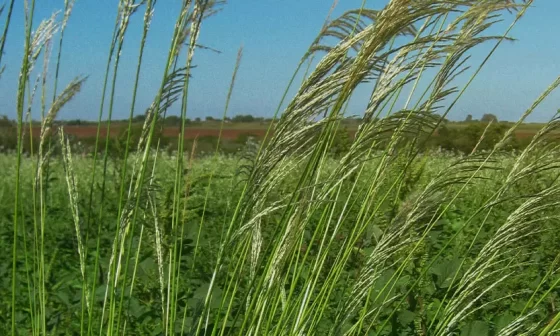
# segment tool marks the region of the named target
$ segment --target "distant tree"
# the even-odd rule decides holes
[[[146,117],[146,115],[144,114],[140,114],[142,115],[137,115],[133,117],[132,121],[135,122],[144,122]]]
[[[6,116],[0,116],[0,152],[4,152],[9,150],[13,150],[17,148],[17,136],[15,124]]]
[[[473,116],[470,114],[468,114],[465,120],[465,122],[472,122],[473,120]]]
[[[200,123],[201,122],[201,118],[197,117],[196,119],[195,117],[195,122]]]
[[[205,119],[207,121],[215,121],[215,119],[211,116],[206,116]]]
[[[341,126],[343,127],[338,128],[334,137],[333,142],[330,149],[331,154],[335,157],[340,157],[348,152],[350,149],[352,142],[350,138],[349,131],[346,126]]]
[[[80,119],[72,119],[74,120],[69,120],[65,122],[66,125],[70,125],[79,126],[85,124],[87,124],[88,123]]]
[[[254,122],[255,120],[255,119],[252,115],[248,114],[250,115],[238,115],[234,117],[233,117],[232,121],[235,122],[239,122],[243,123]]]
[[[1,116],[0,117],[0,127],[7,127],[12,126],[12,123],[7,116],[3,115]]]
[[[166,117],[165,122],[166,125],[175,126],[177,126],[181,124],[181,118],[177,116],[173,115],[170,115]]]
[[[433,116],[438,119],[442,121],[442,123],[447,123],[450,121],[446,118],[443,118],[442,115],[441,115],[437,113],[432,113]]]
[[[498,118],[493,114],[484,114],[480,120],[483,122],[498,122]]]
[[[505,133],[507,126],[498,123],[494,123],[486,130],[487,125],[480,123],[471,123],[463,128],[454,128],[445,126],[441,126],[438,130],[436,141],[436,145],[448,150],[459,151],[463,153],[470,153],[475,147],[478,144],[477,150],[490,150],[498,143]],[[484,132],[486,132],[482,141],[480,141]]]

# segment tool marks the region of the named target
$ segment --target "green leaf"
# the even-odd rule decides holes
[[[377,242],[380,239],[383,234],[383,230],[377,225],[369,225],[367,228],[367,232],[366,234],[367,240],[371,240],[372,236]]]
[[[132,297],[131,299],[130,297],[129,309],[129,313],[136,318],[140,318],[146,311],[146,307],[141,305],[141,304],[136,298]]]
[[[104,285],[99,285],[95,291],[94,296],[95,294],[95,300],[98,302],[102,302],[104,299],[106,288],[106,286]]]
[[[436,283],[438,287],[443,288],[448,288],[456,272],[460,265],[460,260],[456,258],[452,258],[454,259],[442,261],[441,263],[434,265],[430,271],[431,273],[436,275],[437,279]]]
[[[525,302],[517,301],[512,305],[510,309],[515,312],[518,313],[522,312],[525,307],[526,303]]]
[[[58,299],[68,307],[71,305],[69,299],[67,292],[63,291],[57,291],[53,293]]]
[[[461,334],[461,336],[487,336],[489,333],[489,327],[487,323],[483,321],[475,321],[468,324],[467,325],[463,330]]]
[[[416,316],[417,315],[413,312],[407,310],[400,312],[398,315],[398,319],[402,326],[403,325],[408,325],[413,322]]]
[[[157,266],[153,258],[151,256],[140,262],[140,266],[144,271],[145,273],[149,273],[154,270],[157,270]]]
[[[158,326],[157,324],[151,334],[152,336],[161,335],[163,334],[163,332],[162,328],[160,324],[158,324]]]
[[[495,330],[499,332],[500,331],[515,319],[515,316],[509,312],[506,312],[502,314],[495,318]]]
[[[223,291],[218,287],[214,287],[212,292],[212,296],[209,304],[210,308],[218,308],[220,307],[222,295]],[[210,283],[206,283],[199,287],[194,293],[193,299],[201,300],[203,303],[205,299],[209,288]]]
[[[441,302],[439,299],[435,298],[432,302],[428,304],[426,313],[429,320],[433,320],[436,316],[436,314],[440,308],[441,304]],[[441,311],[438,312],[441,313]]]

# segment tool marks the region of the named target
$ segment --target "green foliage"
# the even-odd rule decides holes
[[[168,115],[165,119],[163,123],[167,126],[171,126],[180,127],[182,124],[181,118],[175,115]],[[186,119],[184,123],[189,124],[193,122],[189,119]]]
[[[17,132],[16,125],[5,116],[1,116],[0,119],[0,152],[4,152],[8,151],[15,150],[17,146]]]
[[[498,118],[493,114],[485,114],[481,117],[480,121],[483,122],[487,123],[492,122],[498,122]]]
[[[247,144],[248,141],[257,141],[257,140],[259,137],[257,135],[249,133],[250,132],[240,132],[239,134],[234,141],[236,143],[240,145],[244,145]]]
[[[476,230],[477,224],[472,222],[472,229],[460,231],[463,223],[467,222],[472,212],[499,184],[501,173],[497,171],[486,175],[487,180],[473,185],[444,217],[440,219],[421,247],[417,249],[390,295],[404,295],[417,279],[422,279],[408,295],[406,303],[396,316],[390,328],[391,332],[414,334],[427,327],[454,282],[456,271],[465,270],[464,252],[473,257],[477,249],[468,252],[469,241],[485,242],[517,205],[505,203],[494,210],[488,227],[481,233]],[[212,266],[218,254],[222,221],[232,215],[227,200],[237,198],[242,192],[239,185],[232,189],[238,159],[220,157],[193,162],[188,172],[189,194],[182,216],[186,231],[179,241],[172,229],[172,199],[168,197],[158,200],[159,222],[164,226],[165,246],[169,247],[178,242],[182,247],[182,269],[190,274],[176,290],[181,299],[179,315],[195,313],[204,298],[212,273]],[[64,185],[60,182],[65,179],[60,165],[53,165],[49,185],[49,210],[46,221],[53,223],[45,239],[57,244],[49,244],[44,253],[49,256],[50,275],[47,285],[53,292],[51,307],[54,315],[48,321],[49,329],[79,330],[79,324],[73,323],[81,306],[80,293],[81,283],[75,275],[79,273],[79,264],[74,233],[67,228],[72,219],[67,205]],[[379,221],[370,227],[362,240],[356,243],[356,249],[343,273],[342,279],[348,279],[346,285],[351,285],[384,231],[419,190],[423,189],[436,173],[456,160],[453,156],[430,154],[410,171],[399,190],[383,207],[387,222]],[[129,327],[137,333],[153,333],[158,331],[160,290],[157,278],[157,256],[153,242],[156,234],[148,216],[144,222],[143,245],[137,260],[139,264],[135,284],[134,295],[127,304]],[[478,311],[462,330],[464,335],[477,335],[482,331],[489,333],[508,322],[502,319],[487,323],[495,317],[520,314],[519,302],[525,302],[518,298],[499,305],[491,305]],[[105,191],[105,200],[93,204],[93,211],[103,208],[100,255],[109,255],[113,234],[112,221],[118,205],[119,174],[108,173],[106,183],[112,186]],[[556,255],[557,238],[546,231],[536,237],[535,244],[544,247],[534,254],[535,262],[524,269],[523,276],[513,277],[504,284],[513,291],[526,285],[526,274],[543,274]],[[360,195],[349,196],[353,208],[340,229],[340,240],[334,240],[327,258],[334,261],[338,251],[346,246],[343,237],[350,233],[359,211]],[[158,162],[157,170],[160,176],[158,187],[164,195],[171,195],[173,187],[173,159],[163,156]],[[86,204],[88,191],[87,172],[92,163],[91,159],[78,159],[74,164],[80,183],[80,204]],[[324,326],[328,328],[330,318],[335,318],[337,302],[350,293],[342,281],[341,292],[332,298],[325,312]],[[310,223],[304,241],[310,257],[319,255],[318,241],[309,240],[320,219],[316,217]],[[108,264],[105,260],[100,267],[100,282],[95,294],[97,307],[101,309]],[[529,194],[539,187],[528,181],[515,187],[509,194]],[[6,169],[8,178],[13,175],[14,156],[4,156],[0,161],[0,168]],[[297,181],[288,179],[273,198],[280,199],[289,193]],[[11,182],[6,179],[0,188],[0,195],[4,195],[4,214],[10,210],[6,191]],[[430,263],[449,238],[460,233],[445,249],[444,255],[434,263]],[[500,169],[508,169],[515,160],[514,156],[504,156],[500,161]],[[0,225],[0,236],[7,242],[12,234],[9,225]],[[378,291],[397,271],[390,268],[380,279]],[[274,238],[273,227],[267,225],[262,235],[266,240]],[[395,306],[390,304],[381,311],[379,318],[387,318]],[[547,182],[555,174],[545,173],[531,180]],[[9,272],[10,260],[4,259],[0,264],[0,271]],[[18,261],[21,266],[20,276],[25,277],[25,260],[22,254]],[[207,190],[208,173],[216,171],[211,189]],[[211,304],[217,309],[220,305],[220,288]],[[97,227],[91,226],[82,233],[97,236]],[[28,315],[23,315],[17,319],[22,326],[28,325]],[[492,291],[488,300],[497,299],[503,294],[499,291]],[[93,260],[96,252],[92,240],[88,260]],[[277,217],[274,213],[264,219],[272,226]],[[140,231],[135,232],[132,247],[138,246]],[[0,312],[9,309],[9,301],[1,301]],[[205,227],[200,237],[197,233],[203,215]],[[26,160],[24,174],[32,169],[32,160]],[[18,292],[26,292],[26,281],[18,284]],[[2,286],[2,297],[8,298],[9,286]],[[351,184],[348,180],[342,189],[344,194],[350,191]],[[329,170],[335,170],[337,164],[335,160],[328,162]],[[4,243],[1,253],[9,253],[9,243]],[[312,267],[312,257],[299,267]],[[31,189],[26,187],[21,190],[24,195],[31,195]],[[25,174],[24,186],[30,186],[29,175]],[[26,203],[22,211],[31,211],[32,204]],[[368,175],[362,175],[358,183],[365,184]],[[17,304],[26,305],[26,300],[23,294]],[[373,172],[377,163],[373,162],[366,169]],[[19,234],[32,236],[30,229]],[[560,304],[560,298],[554,298],[555,305]],[[93,264],[89,263],[88,270],[93,272]],[[482,216],[477,216],[476,222],[483,221]],[[204,205],[206,192],[210,197]],[[236,305],[242,305],[243,301],[234,301]],[[398,170],[388,176],[396,177]],[[245,283],[239,290],[247,290]],[[195,248],[198,256],[195,263]]]
[[[489,125],[485,123],[478,122],[476,123],[470,123],[463,127],[456,127],[452,128],[445,125],[440,126],[437,136],[434,139],[434,144],[444,149],[452,151],[459,151],[467,154],[472,152],[475,147],[479,150],[491,150],[503,137],[508,128],[506,125],[498,123],[493,123]],[[518,146],[511,145],[507,148],[512,148],[519,149]]]
[[[349,131],[346,126],[341,125],[334,134],[333,138],[333,142],[330,148],[331,154],[335,157],[340,157],[345,154],[350,150],[352,141],[350,137]]]
[[[14,123],[10,120],[9,120],[7,116],[3,115],[1,115],[0,118],[0,127],[13,127],[14,125]]]
[[[255,120],[255,119],[252,115],[248,114],[249,115],[238,115],[234,116],[231,120],[234,122],[238,122],[245,123],[254,122]]]
[[[0,334],[25,335],[349,335],[547,335],[560,320],[558,290],[560,185],[560,146],[548,140],[560,130],[560,114],[555,115],[528,143],[521,153],[507,153],[511,136],[534,110],[560,83],[559,76],[516,124],[498,123],[495,118],[454,128],[445,118],[464,90],[454,83],[470,83],[473,77],[456,81],[468,68],[470,50],[485,42],[501,43],[510,34],[488,35],[494,22],[515,11],[513,27],[532,1],[422,1],[394,0],[382,10],[355,8],[328,22],[299,64],[312,64],[316,56],[322,58],[308,70],[292,101],[280,103],[267,139],[259,143],[248,141],[239,156],[226,156],[216,137],[201,137],[193,141],[180,137],[168,142],[161,136],[162,123],[177,127],[186,123],[191,72],[199,49],[208,49],[197,42],[204,19],[219,12],[222,1],[186,1],[177,16],[159,87],[149,109],[117,137],[96,137],[91,157],[78,155],[74,142],[53,128],[58,111],[78,92],[84,80],[75,80],[42,111],[41,123],[26,124],[26,107],[34,107],[30,89],[40,58],[70,15],[74,1],[66,1],[61,23],[55,15],[34,27],[35,2],[26,8],[24,50],[16,100],[18,121],[4,128],[21,133],[13,154],[0,154],[0,256],[0,283]],[[101,95],[98,121],[107,110],[111,122],[122,50],[130,32],[142,32],[129,116],[134,116],[144,53],[156,0],[120,2]],[[362,120],[342,120],[358,86],[372,88]],[[445,148],[460,150],[463,156],[431,151],[429,141],[436,139]],[[223,113],[227,112],[242,54],[239,51]],[[38,76],[42,102],[47,102],[48,78],[45,73]],[[163,119],[176,101],[180,116]],[[351,124],[358,128],[352,140],[344,126]],[[397,106],[403,92],[411,92],[403,107]],[[432,83],[418,96],[416,83]],[[54,82],[56,89],[61,58],[59,50]],[[256,121],[252,116],[236,116],[239,122]],[[196,148],[208,154],[203,158],[197,155]],[[143,29],[128,29],[139,22]]]

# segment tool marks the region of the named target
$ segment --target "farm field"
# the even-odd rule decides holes
[[[239,127],[235,125],[226,125],[222,130],[221,135],[224,139],[231,140],[235,140],[241,135],[253,135],[262,139],[266,133],[267,125],[248,125],[244,127]],[[205,124],[200,126],[186,126],[185,139],[193,139],[199,137],[218,137],[220,134],[220,125],[212,125]],[[88,126],[64,126],[65,133],[79,139],[89,139],[97,137],[97,125],[92,125]],[[115,138],[127,130],[128,125],[118,124],[110,126],[110,136]],[[180,127],[173,127],[167,126],[163,128],[162,135],[166,137],[178,137],[180,133]],[[100,136],[105,137],[107,134],[107,127],[101,127],[99,131]],[[33,134],[38,137],[41,130],[40,125],[33,128]],[[136,126],[141,126],[141,124]]]
[[[204,122],[194,125],[186,125],[185,139],[193,139],[199,137],[218,137],[221,129],[221,135],[224,139],[231,140],[235,140],[241,135],[251,135],[260,138],[264,137],[268,128],[269,124],[264,122],[254,123],[227,123],[222,126],[220,122]],[[97,124],[89,124],[91,125],[73,126],[64,125],[66,134],[79,138],[95,138],[97,135]],[[527,123],[519,126],[514,132],[515,136],[521,139],[531,138],[546,124],[532,123]],[[111,136],[116,137],[127,129],[128,125],[121,122],[111,124]],[[177,137],[180,133],[180,127],[164,126],[162,134],[167,137]],[[448,128],[461,130],[468,126],[468,123],[462,122],[452,122],[447,124]],[[356,134],[357,124],[353,123],[346,126],[349,134],[352,137]],[[32,129],[34,136],[40,136],[41,126],[34,126]],[[102,125],[99,132],[102,137],[107,136],[107,127]],[[501,123],[511,127],[513,123],[505,123]],[[554,132],[553,136],[558,136],[560,132]]]
[[[287,0],[280,2],[209,0],[119,0],[110,8],[98,1],[0,1],[0,197],[0,336],[102,335],[197,336],[543,336],[560,333],[560,106],[558,100],[560,76],[546,77],[557,68],[556,22],[548,14],[560,11],[559,2],[540,2],[537,8],[532,0],[438,0],[334,1],[325,18],[317,18],[321,1]],[[516,50],[516,33],[530,42]],[[533,10],[542,15],[525,23]]]
[[[430,184],[445,175],[443,183],[462,176],[457,164],[467,167],[470,161],[452,155],[432,153],[422,158],[412,169],[398,193],[390,191],[391,181],[398,177],[391,173],[379,186],[379,194],[387,193],[385,200],[375,212],[368,210],[374,217],[365,223],[359,220],[364,209],[363,196],[379,162],[368,163],[355,182],[349,180],[340,185],[337,205],[321,204],[314,210],[293,243],[292,256],[301,260],[278,276],[288,282],[284,294],[300,301],[307,284],[316,283],[318,294],[323,286],[331,286],[335,290],[317,322],[317,334],[327,333],[346,312],[338,306],[351,303],[368,262],[367,256],[373,253],[390,224],[415,225],[398,238],[412,241],[429,227],[428,236],[408,255],[410,262],[403,268],[391,263],[376,271],[376,277],[371,279],[371,307],[379,306],[376,319],[384,319],[395,314],[391,324],[384,326],[374,323],[371,331],[386,333],[413,333],[418,328],[428,328],[429,322],[441,323],[450,304],[459,300],[451,293],[464,284],[465,277],[477,275],[481,266],[509,274],[506,280],[490,276],[479,279],[474,285],[486,289],[483,300],[490,302],[501,299],[501,304],[490,304],[475,310],[463,327],[475,335],[493,334],[523,314],[528,309],[543,308],[531,318],[548,319],[560,301],[555,295],[538,303],[557,279],[548,266],[556,260],[560,241],[555,233],[557,206],[531,214],[529,222],[518,222],[511,214],[535,201],[556,203],[555,199],[537,199],[540,188],[552,184],[560,172],[558,168],[523,178],[511,183],[506,178],[520,158],[509,155],[496,156],[463,191],[461,185],[449,186],[446,191],[457,197],[453,200],[449,195],[431,194],[428,200],[421,194],[434,188]],[[164,260],[170,257],[169,252],[176,251],[177,275],[180,280],[175,287],[176,328],[188,333],[210,283],[227,222],[232,218],[245,178],[240,168],[245,162],[239,158],[217,156],[188,162],[178,222],[174,224],[171,198],[174,187],[174,158],[163,155],[156,157],[149,190],[158,190],[158,194],[143,194],[138,210],[139,216],[131,228],[122,273],[134,279],[134,286],[114,293],[118,300],[124,300],[126,310],[120,312],[130,334],[160,334],[162,314],[161,286],[158,274],[158,248],[162,248]],[[83,328],[84,305],[76,228],[82,234],[86,272],[95,276],[88,279],[92,315],[85,322],[87,328],[98,329],[108,284],[106,274],[111,267],[112,243],[118,231],[117,213],[127,208],[126,201],[120,200],[122,164],[110,163],[104,178],[99,177],[90,206],[92,159],[75,158],[72,163],[76,186],[71,201],[65,182],[66,176],[62,161],[54,158],[43,180],[45,211],[42,218],[33,217],[33,202],[23,202],[18,212],[22,217],[17,235],[18,239],[16,300],[18,306],[28,306],[34,285],[39,280],[33,274],[34,269],[44,264],[45,293],[49,303],[45,326],[54,333],[76,334]],[[242,252],[233,250],[226,258],[225,269],[218,274],[216,291],[224,294],[212,298],[209,314],[218,314],[226,298],[233,299],[230,305],[242,307],[251,290],[247,279],[236,284],[238,294],[231,298],[231,272],[251,274],[250,260],[238,270],[235,262]],[[0,183],[0,233],[2,255],[10,255],[11,223],[16,156],[1,155],[0,167],[4,177]],[[2,257],[0,265],[0,298],[0,330],[7,333],[10,291],[10,259]],[[485,252],[499,231],[508,230],[508,226],[515,226],[515,231],[506,233],[521,240],[501,248],[499,252],[515,256],[517,263],[490,265],[499,256]],[[282,211],[277,209],[260,218],[262,249],[266,251],[275,245],[277,227]],[[25,159],[22,165],[20,185],[22,199],[33,199],[35,160]],[[303,167],[296,167],[268,196],[270,202],[279,202],[289,195]],[[345,215],[336,228],[321,228],[321,213],[330,208],[332,218]],[[28,313],[17,314],[18,334],[28,334],[33,323]],[[48,228],[40,240],[46,261],[34,254],[34,238],[39,234],[41,224]],[[314,279],[312,271],[318,260],[341,268],[326,269]],[[327,176],[336,171],[339,161],[332,159],[325,163],[323,174]],[[317,234],[318,229],[327,230],[335,238],[326,245]],[[450,208],[438,218],[430,218],[440,205]],[[341,250],[349,250],[344,265],[337,261]],[[78,227],[72,209],[75,204],[80,208]],[[231,316],[226,325],[232,326],[240,324]],[[473,300],[480,292],[470,292],[468,300]],[[354,232],[357,222],[363,231],[359,235]],[[245,230],[236,226],[234,237]],[[387,300],[393,297],[404,297],[405,301]],[[420,221],[413,216],[423,216],[427,222]],[[335,275],[340,280],[333,282],[328,278]],[[405,249],[394,256],[410,253]],[[130,158],[130,172],[135,158]],[[514,271],[523,266],[523,273]],[[106,181],[103,189],[99,181]]]

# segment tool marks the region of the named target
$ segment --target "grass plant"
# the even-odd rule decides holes
[[[508,33],[530,10],[533,0],[390,0],[382,9],[370,9],[366,3],[331,20],[332,7],[324,26],[300,61],[286,89],[263,142],[249,143],[239,156],[220,155],[220,137],[211,156],[197,157],[185,144],[186,123],[193,65],[199,52],[210,49],[198,41],[206,19],[219,13],[225,0],[182,0],[157,92],[148,110],[137,146],[132,146],[132,124],[152,19],[163,0],[119,0],[101,91],[96,144],[92,156],[78,157],[62,128],[53,127],[59,112],[71,99],[77,99],[87,77],[77,77],[58,92],[65,29],[74,8],[74,0],[65,0],[63,11],[36,24],[34,0],[26,1],[24,51],[17,87],[17,152],[0,156],[0,253],[0,334],[20,335],[452,335],[545,335],[557,332],[559,317],[558,233],[560,181],[559,145],[548,137],[560,130],[560,116],[556,113],[517,155],[503,150],[526,119],[560,84],[560,77],[551,83],[490,150],[480,150],[490,124],[469,155],[451,155],[430,150],[427,142],[501,44],[512,39]],[[111,156],[111,127],[123,46],[128,41],[133,17],[143,15],[134,80],[129,83],[132,97],[123,151]],[[357,132],[342,155],[332,155],[347,107],[358,86],[372,89]],[[175,152],[170,155],[161,149],[157,131],[172,105],[180,111],[181,125]],[[33,143],[33,133],[25,128],[38,91],[41,102],[41,133],[29,157],[24,156],[23,142]],[[0,70],[3,52],[7,40],[14,0],[0,10],[5,23],[0,42]],[[225,121],[243,53],[240,48],[224,103]],[[481,45],[492,46],[483,61],[475,64],[469,54]],[[50,55],[57,44],[53,79],[49,81]],[[303,80],[290,101],[287,94],[303,71]],[[490,34],[500,22],[506,22],[503,34]],[[54,93],[52,101],[45,96],[52,86]],[[108,128],[105,140],[101,135],[101,126]]]

